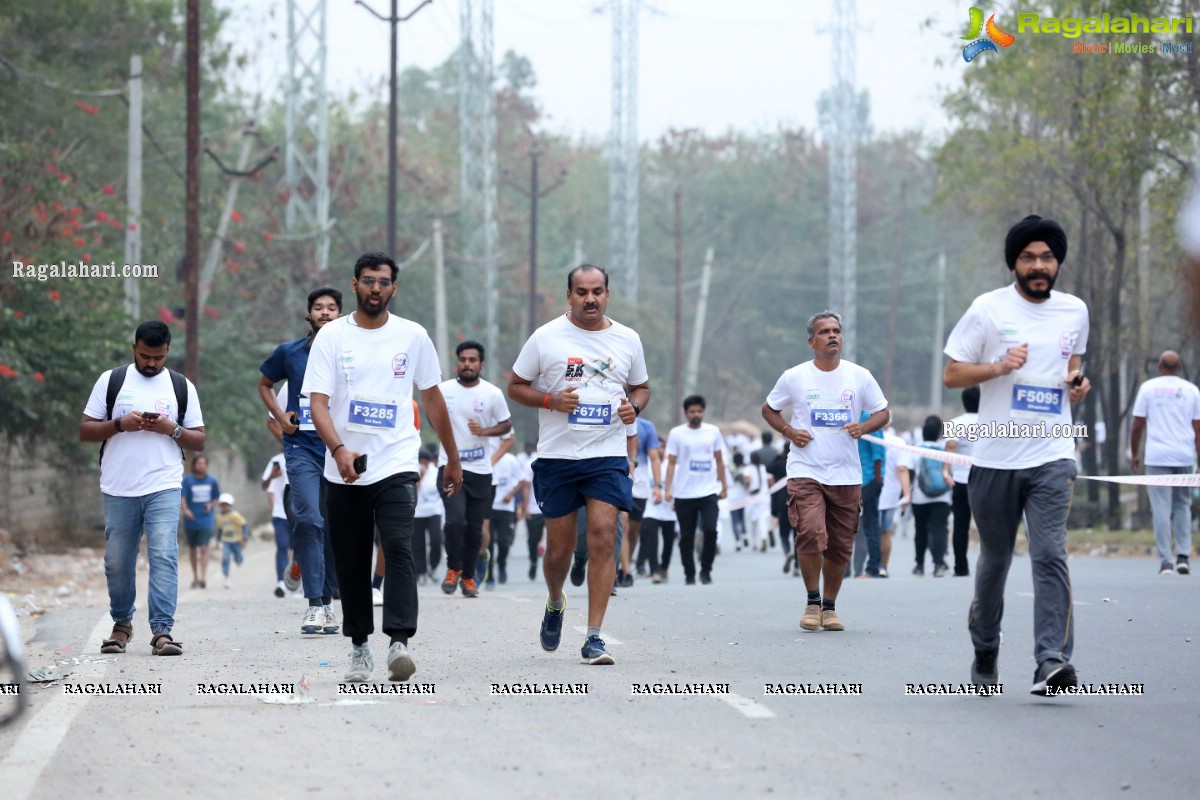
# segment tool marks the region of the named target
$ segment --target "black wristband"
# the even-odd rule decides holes
[[[344,443],[341,443],[335,447],[330,453],[331,456],[335,454],[337,450],[345,446]]]

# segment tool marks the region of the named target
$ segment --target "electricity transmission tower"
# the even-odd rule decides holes
[[[326,87],[326,0],[288,0],[288,61],[289,79],[287,84],[286,109],[285,181],[289,190],[285,221],[287,229],[305,238],[315,238],[314,274],[325,274],[328,265],[330,220],[329,215],[330,196],[328,176],[328,105]]]
[[[637,90],[638,86],[638,21],[640,0],[609,0],[612,19],[612,90],[609,156],[610,264],[628,298],[636,303],[638,290],[638,221],[639,187]]]
[[[461,212],[466,269],[473,270],[482,267],[485,279],[486,315],[483,340],[486,348],[494,354],[497,336],[497,265],[498,257],[496,131],[493,85],[493,0],[460,0],[459,105],[460,118]],[[479,324],[476,308],[468,303],[468,328],[477,329]],[[487,363],[497,363],[494,358]]]
[[[855,85],[856,29],[855,0],[832,0],[834,23],[830,31],[833,42],[833,84],[828,93],[828,106],[822,120],[829,151],[829,307],[842,315],[843,339],[843,357],[853,362],[856,350],[857,292],[856,238],[857,234],[856,151],[860,134],[860,113]]]

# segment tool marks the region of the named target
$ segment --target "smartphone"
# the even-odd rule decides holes
[[[1081,363],[1078,373],[1072,382],[1072,386],[1077,387],[1081,386],[1083,381],[1085,365]]]
[[[156,412],[143,412],[142,415],[143,419],[147,420],[152,422],[157,420],[160,415]]]
[[[364,453],[353,460],[353,467],[356,473],[360,475],[366,471],[367,465],[367,454]]]
[[[294,426],[298,427],[300,423],[299,421],[299,417],[296,412],[288,412],[288,418],[290,423]]]

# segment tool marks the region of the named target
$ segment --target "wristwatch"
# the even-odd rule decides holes
[[[635,416],[640,416],[641,408],[638,404],[631,402],[630,404],[635,410]]]
[[[183,433],[182,427],[177,424],[171,435],[172,440],[179,440]]]

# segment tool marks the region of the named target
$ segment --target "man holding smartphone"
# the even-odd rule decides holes
[[[306,319],[311,329],[305,337],[281,344],[260,367],[259,395],[266,408],[281,427],[294,524],[292,545],[296,561],[287,571],[299,570],[308,607],[301,624],[301,634],[335,634],[340,629],[332,604],[333,595],[339,592],[326,523],[326,502],[321,477],[324,467],[325,447],[313,424],[308,398],[301,396],[311,346],[318,330],[341,315],[342,292],[325,286],[309,293]],[[287,409],[280,408],[274,389],[275,383],[287,380]]]
[[[345,635],[351,638],[353,648],[345,682],[367,682],[375,665],[367,640],[373,629],[371,566],[376,529],[385,556],[386,575],[383,587],[383,632],[389,636],[388,664],[390,681],[406,681],[417,669],[407,646],[417,629],[418,603],[414,559],[411,547],[419,465],[420,436],[414,416],[413,394],[416,389],[447,455],[442,490],[450,497],[460,488],[462,472],[451,424],[440,389],[440,368],[437,353],[424,327],[388,312],[387,306],[396,293],[397,265],[387,254],[373,253],[360,256],[353,271],[357,311],[324,325],[314,339],[300,395],[311,400],[312,421],[328,450],[324,465],[331,538],[340,588]]]
[[[181,450],[202,451],[206,438],[196,387],[178,375],[180,387],[176,389],[176,375],[165,367],[171,340],[170,328],[158,320],[139,324],[133,345],[133,370],[123,367],[103,373],[96,382],[84,410],[79,433],[80,441],[103,443],[100,480],[105,512],[105,570],[114,630],[100,648],[103,653],[124,653],[133,633],[136,592],[136,566],[143,529],[146,535],[149,570],[148,603],[153,655],[182,655],[182,645],[171,638],[178,591],[178,529],[183,468]],[[121,374],[120,380],[111,380],[115,371]]]

